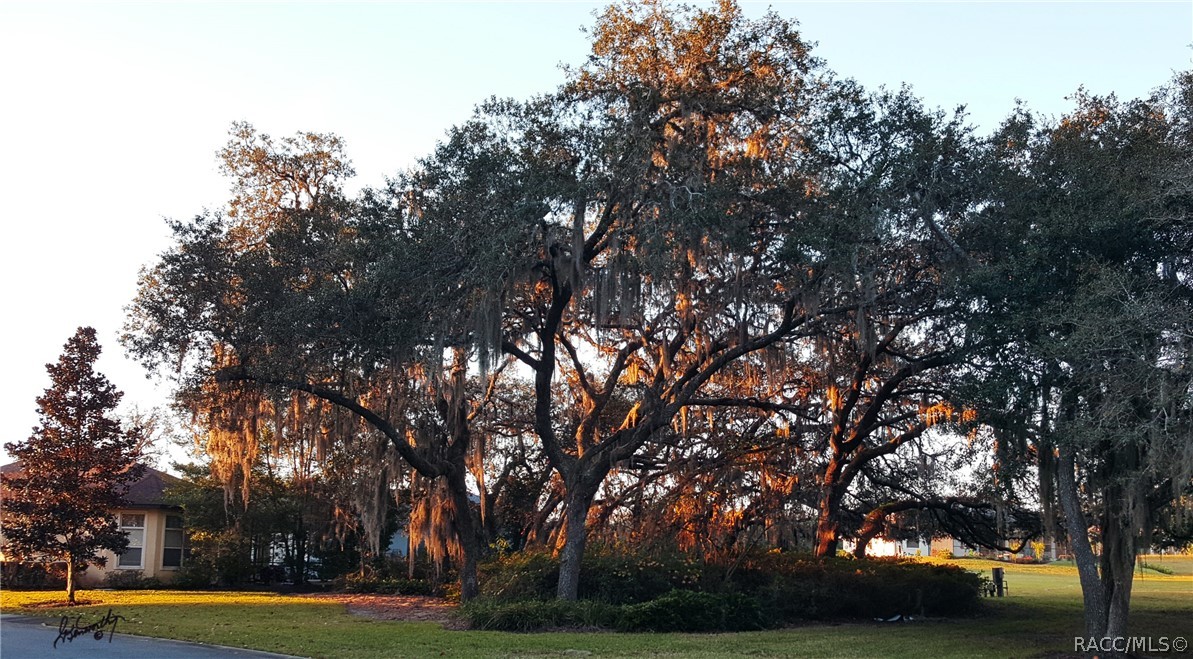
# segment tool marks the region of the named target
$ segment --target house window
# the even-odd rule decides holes
[[[121,530],[125,532],[129,541],[128,547],[119,555],[118,567],[138,568],[142,567],[142,556],[144,547],[145,527],[145,514],[120,514],[120,520]]]
[[[183,560],[184,535],[182,517],[175,515],[167,515],[166,517],[163,547],[163,556],[162,567],[167,568],[176,568],[181,567]]]

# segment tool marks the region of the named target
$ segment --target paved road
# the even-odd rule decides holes
[[[121,632],[120,621],[116,622],[115,634],[104,633],[103,639],[97,641],[91,633],[80,634],[71,641],[59,640],[55,648],[54,641],[60,635],[58,627],[45,626],[45,619],[5,614],[0,614],[0,658],[5,659],[213,659],[293,659],[289,656],[241,649],[127,635]],[[99,621],[97,615],[83,618],[83,624]]]

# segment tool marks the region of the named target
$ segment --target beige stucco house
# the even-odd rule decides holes
[[[107,562],[103,568],[91,566],[80,577],[80,587],[100,587],[107,576],[116,572],[139,571],[143,577],[154,577],[162,581],[169,581],[183,564],[185,535],[182,524],[182,510],[166,502],[165,490],[179,481],[176,477],[148,467],[143,477],[131,485],[126,496],[129,505],[111,512],[129,537],[129,548],[120,555],[104,552]],[[20,462],[0,466],[0,473],[12,473],[20,470]]]

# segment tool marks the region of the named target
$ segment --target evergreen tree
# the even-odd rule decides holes
[[[6,450],[21,461],[21,472],[4,476],[4,553],[20,560],[67,563],[66,587],[69,603],[75,603],[76,576],[89,565],[104,565],[103,549],[119,553],[127,548],[128,540],[111,511],[126,505],[124,496],[129,485],[142,476],[145,467],[139,463],[140,431],[123,429],[112,413],[123,395],[102,375],[92,369],[101,351],[94,328],[84,327],[68,340],[57,364],[46,365],[53,384],[37,400],[41,422],[26,441],[5,444]]]

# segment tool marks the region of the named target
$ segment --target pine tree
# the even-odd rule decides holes
[[[111,415],[123,395],[101,374],[92,369],[101,351],[94,328],[83,327],[67,342],[57,364],[46,365],[53,384],[37,400],[40,423],[26,441],[5,444],[6,450],[21,461],[21,472],[4,476],[3,530],[5,555],[19,560],[67,563],[66,589],[69,602],[75,604],[76,576],[89,565],[104,566],[103,549],[119,553],[128,547],[128,541],[111,512],[125,505],[124,495],[129,485],[141,477],[145,466],[139,463],[140,432],[136,429],[126,430]]]

